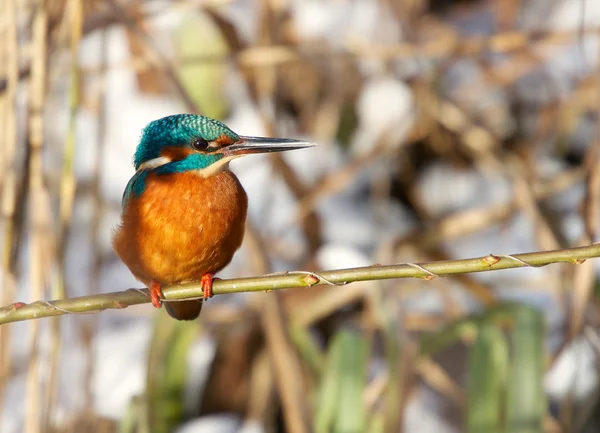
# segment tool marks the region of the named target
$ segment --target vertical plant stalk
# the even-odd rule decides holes
[[[583,210],[582,215],[585,226],[585,233],[580,243],[585,244],[596,238],[600,221],[600,120],[597,120],[595,141],[588,149],[584,162],[586,172],[585,181],[586,191],[581,204]],[[581,269],[576,269],[573,275],[573,294],[570,311],[569,332],[569,337],[573,338],[579,334],[584,326],[585,316],[589,303],[589,299],[593,292],[596,279],[596,271],[591,263]],[[600,114],[600,93],[597,97],[596,110]],[[596,85],[600,84],[598,79]]]
[[[275,380],[281,400],[285,423],[288,430],[292,433],[306,433],[310,431],[309,411],[306,402],[306,389],[302,376],[302,366],[291,337],[290,322],[285,315],[280,294],[264,299],[263,308],[262,325],[265,333],[268,353],[273,362]],[[254,83],[248,83],[250,86],[254,84],[256,92],[253,96],[267,130],[272,130],[271,120],[274,109],[274,92],[276,87],[277,75],[276,67],[269,65],[264,65],[254,76]],[[260,27],[259,43],[268,45],[272,43],[270,28],[273,19],[278,9],[276,4],[267,0],[262,2],[260,8]],[[255,242],[255,248],[261,251],[262,266],[258,266],[260,272],[266,272],[269,268],[267,255],[261,244],[260,236],[256,230],[249,224],[247,232]]]
[[[146,56],[147,61],[158,68],[163,70],[163,72],[172,84],[174,89],[190,111],[196,113],[202,113],[199,109],[188,93],[175,71],[175,67],[169,57],[163,53],[161,49],[157,46],[152,37],[131,15],[117,0],[106,0],[107,6],[119,17],[119,21],[131,31],[131,35],[137,38]]]
[[[307,420],[308,412],[304,404],[306,396],[301,373],[302,368],[289,337],[287,324],[283,312],[281,296],[270,296],[264,300],[264,308],[265,324],[270,325],[264,327],[270,355],[274,362],[275,374],[281,395],[283,409],[286,415],[285,421],[291,433],[308,433]]]
[[[47,19],[44,2],[39,2],[35,8],[32,23],[32,69],[30,87],[30,117],[29,121],[30,169],[29,221],[30,225],[29,272],[30,276],[29,280],[32,299],[38,299],[42,296],[45,279],[45,259],[44,255],[47,219],[45,213],[48,209],[42,208],[48,203],[43,183],[43,162],[42,158],[43,140],[43,117],[46,71],[46,57]],[[37,341],[39,337],[39,323],[32,322],[29,327],[27,339],[30,353],[27,377],[26,393],[27,413],[24,432],[29,433],[41,433],[41,395],[39,371],[39,354]]]
[[[15,103],[18,80],[18,53],[16,13],[14,2],[10,0],[4,0],[2,18],[5,31],[3,39],[4,43],[5,63],[4,67],[7,79],[7,83],[5,95],[6,108],[3,126],[3,143],[1,147],[2,157],[2,187],[1,202],[3,242],[2,259],[2,267],[6,272],[10,268],[12,245],[13,238],[12,233],[12,218],[15,211],[16,193],[16,169],[15,165],[16,139],[16,124]]]
[[[15,279],[11,268],[12,236],[12,226],[16,195],[16,166],[15,162],[16,140],[16,119],[15,108],[16,90],[18,83],[18,51],[16,13],[14,1],[4,0],[1,4],[0,15],[4,30],[2,34],[3,49],[0,53],[3,65],[1,68],[6,77],[7,84],[2,101],[3,110],[1,135],[3,143],[0,147],[0,169],[3,174],[0,184],[1,191],[0,198],[0,232],[4,243],[2,247],[0,286],[0,304],[14,303],[15,289]],[[0,419],[3,418],[5,382],[9,376],[12,366],[9,329],[0,329]]]
[[[96,158],[91,182],[93,205],[93,219],[91,225],[91,242],[93,246],[93,259],[92,268],[89,278],[89,293],[96,294],[99,290],[99,284],[104,260],[101,245],[101,223],[105,213],[105,205],[101,189],[101,178],[104,165],[106,120],[104,92],[98,92],[94,105],[97,109],[98,123],[97,121],[98,131],[96,138]],[[98,319],[97,317],[92,317],[83,324],[88,329],[84,336],[85,352],[88,358],[86,364],[86,381],[84,388],[85,408],[90,411],[93,403],[93,393],[94,349],[92,338]],[[103,30],[101,35],[100,72],[101,81],[105,86],[109,48],[107,30]]]
[[[81,0],[70,0],[67,5],[66,17],[70,26],[71,77],[69,105],[69,125],[64,148],[62,173],[61,178],[59,200],[59,223],[57,256],[58,262],[56,277],[52,279],[51,286],[52,297],[63,298],[67,296],[65,272],[66,266],[65,257],[71,222],[76,183],[74,173],[74,160],[76,137],[76,119],[79,103],[80,74],[78,64],[78,49],[81,38],[83,14]],[[60,321],[55,319],[51,323],[50,372],[46,396],[46,409],[44,426],[50,426],[53,422],[52,417],[58,396],[58,386],[60,374],[60,359],[62,346]]]
[[[309,430],[306,416],[308,412],[305,406],[305,394],[301,374],[301,366],[288,332],[281,302],[281,297],[273,296],[263,300],[263,314],[261,320],[266,340],[268,353],[273,362],[273,374],[279,393],[287,427],[291,433],[307,433]],[[268,258],[263,247],[261,238],[253,225],[247,223],[246,236],[253,251],[251,255],[255,261],[253,268],[259,272],[265,272],[269,269]]]

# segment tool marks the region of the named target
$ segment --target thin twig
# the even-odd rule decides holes
[[[584,247],[510,255],[491,255],[470,259],[441,261],[418,264],[382,265],[318,272],[288,272],[284,274],[214,281],[213,291],[215,295],[233,293],[277,290],[330,284],[344,285],[352,282],[401,278],[420,278],[426,280],[447,275],[526,267],[540,267],[555,263],[582,264],[587,259],[600,257],[600,243],[595,243]],[[149,302],[148,291],[144,289],[129,289],[124,291],[52,301],[38,301],[30,304],[16,303],[0,309],[0,324],[68,314],[83,313],[111,309],[122,309],[130,306]],[[196,299],[202,296],[202,288],[197,284],[187,284],[162,288],[166,301],[176,301]]]

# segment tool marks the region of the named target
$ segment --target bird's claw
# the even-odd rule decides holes
[[[155,308],[160,309],[162,304],[162,300],[164,297],[160,284],[156,280],[152,280],[148,288],[151,301],[152,304]]]
[[[204,300],[206,300],[211,297],[213,296],[212,285],[213,287],[213,282],[214,280],[218,280],[218,278],[214,278],[214,274],[208,273],[204,274],[201,278],[201,287],[203,292],[203,296]]]
[[[156,281],[152,280],[148,288],[149,290],[149,294],[152,304],[155,308],[160,309],[162,305],[164,298],[160,284]],[[214,280],[218,280],[218,278],[214,278],[213,274],[207,273],[202,276],[200,282],[203,293],[204,301],[213,296],[212,286]]]

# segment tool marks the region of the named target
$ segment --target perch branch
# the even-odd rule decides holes
[[[420,278],[428,280],[441,276],[524,267],[540,267],[559,262],[575,264],[581,264],[587,259],[600,257],[600,243],[587,246],[557,250],[511,255],[491,255],[470,259],[432,262],[420,264],[412,263],[403,263],[392,265],[375,265],[366,267],[316,272],[296,271],[272,274],[257,277],[221,280],[215,280],[213,290],[214,295],[231,293],[278,290],[282,289],[308,287],[319,285],[342,285],[359,281],[401,278]],[[150,301],[147,289],[129,289],[124,291],[49,301],[37,301],[29,304],[15,303],[0,309],[0,324],[61,315],[99,311],[109,309],[122,309],[132,305],[142,304]],[[202,290],[198,284],[187,284],[162,288],[165,300],[173,302],[201,298]]]

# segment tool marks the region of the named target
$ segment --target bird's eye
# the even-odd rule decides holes
[[[199,138],[198,138],[192,143],[192,147],[197,150],[202,151],[207,149],[209,145],[207,141],[203,139]]]

